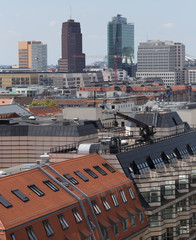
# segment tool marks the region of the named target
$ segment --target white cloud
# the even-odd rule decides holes
[[[49,24],[50,27],[55,27],[58,23],[58,21],[52,20]]]
[[[172,23],[166,23],[161,26],[164,28],[166,28],[170,29],[174,27],[174,24]]]

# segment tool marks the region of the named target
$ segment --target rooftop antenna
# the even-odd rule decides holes
[[[70,19],[72,19],[72,13],[71,4],[70,7]]]

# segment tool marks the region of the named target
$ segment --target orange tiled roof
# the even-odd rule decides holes
[[[28,231],[33,231],[38,239],[47,239],[43,221],[46,220],[54,230],[51,236],[55,235],[50,239],[62,239],[66,230],[66,236],[70,239],[80,239],[94,234],[98,240],[100,235],[99,230],[100,226],[107,228],[112,239],[115,237],[111,226],[115,223],[118,224],[124,219],[129,219],[131,215],[135,215],[135,221],[136,225],[133,227],[130,220],[127,223],[128,230],[124,232],[119,225],[119,239],[123,239],[140,230],[147,226],[147,221],[142,208],[132,181],[119,172],[106,162],[103,158],[96,154],[81,157],[56,163],[26,171],[0,178],[0,214],[0,230],[6,230],[5,234],[13,233],[16,239],[27,239]],[[69,226],[64,232],[58,218],[59,214],[63,214]],[[85,216],[92,220],[96,226],[93,232],[87,225]],[[21,191],[27,201],[23,201],[12,192],[17,189]],[[51,184],[59,189],[54,191],[42,181],[49,180]],[[67,183],[63,185],[55,179],[62,175],[67,177],[61,180]],[[77,219],[74,215],[75,210],[82,220],[76,224]],[[101,212],[97,213],[94,208],[95,203]],[[138,213],[142,213],[143,221],[139,219]],[[123,190],[125,197],[124,201],[120,191]],[[84,208],[81,208],[81,203],[78,198],[82,200]],[[90,209],[87,196],[92,205]],[[107,209],[103,201],[107,201]],[[2,203],[2,197],[5,198],[4,203]],[[91,212],[95,211],[96,216]],[[35,192],[30,189],[35,188]],[[25,228],[30,226],[30,230]]]

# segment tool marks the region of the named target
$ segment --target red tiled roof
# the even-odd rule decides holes
[[[48,116],[49,114],[53,115],[57,115],[62,113],[62,110],[58,108],[55,106],[37,106],[35,107],[31,107],[27,109],[34,114],[36,116]]]

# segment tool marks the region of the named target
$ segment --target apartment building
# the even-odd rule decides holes
[[[97,154],[93,154],[87,156],[51,164],[43,164],[39,165],[33,169],[6,176],[0,178],[0,210],[1,214],[0,219],[1,223],[0,228],[0,238],[4,240],[25,239],[35,240],[39,239],[43,239],[90,240],[106,240],[110,239],[145,240],[144,232],[148,225],[146,217],[141,206],[137,192],[132,181],[116,170]]]
[[[125,152],[117,154],[118,159],[126,176],[133,180],[141,194],[141,199],[150,225],[148,230],[146,231],[145,240],[167,240],[196,239],[196,226],[195,222],[196,210],[196,187],[195,183],[196,161],[196,146],[195,142],[196,136],[196,131],[189,131],[173,136],[163,138],[151,144],[143,144],[127,148]]]

